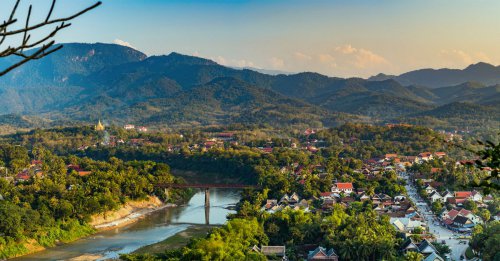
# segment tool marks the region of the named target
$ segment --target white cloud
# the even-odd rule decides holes
[[[335,51],[345,54],[350,54],[356,52],[357,49],[353,47],[351,46],[353,45],[347,44],[345,45],[336,47],[335,50]]]
[[[312,60],[312,57],[301,52],[295,52],[294,55],[295,58],[299,60]]]
[[[380,55],[372,51],[365,48],[356,47],[350,44],[344,44],[346,45],[336,46],[326,51],[315,53],[311,53],[295,52],[292,57],[293,61],[285,63],[287,65],[285,69],[291,71],[313,71],[329,75],[346,77],[355,76],[369,76],[383,71],[385,72],[389,70],[393,67],[387,59]]]
[[[243,68],[248,67],[255,68],[259,68],[254,62],[244,59],[229,59],[225,57],[221,56],[211,57],[206,57],[202,56],[199,52],[194,52],[193,55],[196,56],[212,60],[221,65],[227,66],[230,67],[238,67]]]
[[[208,58],[218,63],[219,64],[227,66],[229,65],[226,59],[227,58],[225,58],[221,56],[218,56],[214,58]]]
[[[123,46],[125,46],[130,48],[137,49],[128,42],[124,41],[120,39],[117,39],[113,40],[113,43]]]
[[[440,50],[439,56],[441,61],[441,66],[452,67],[462,67],[467,66],[474,63],[481,62],[491,62],[491,60],[484,52],[469,53],[465,51],[461,50],[454,49],[448,50]]]
[[[377,54],[376,54],[369,50],[363,49],[359,49],[354,52],[354,54],[356,61],[354,64],[359,68],[366,68],[367,66],[380,65],[386,65],[390,63],[383,57]]]
[[[329,54],[319,54],[318,57],[319,62],[324,63],[330,64],[334,64],[335,60],[335,57]]]
[[[276,57],[272,57],[269,61],[270,64],[273,69],[283,69],[285,64],[283,59],[278,58]]]

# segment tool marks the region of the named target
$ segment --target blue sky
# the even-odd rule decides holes
[[[150,55],[167,54],[173,51],[210,58],[222,64],[233,66],[247,66],[295,72],[302,71],[314,71],[333,76],[360,76],[364,77],[378,73],[399,73],[423,67],[439,68],[443,67],[460,68],[479,61],[486,61],[496,65],[500,63],[500,0],[395,0],[297,1],[293,0],[229,1],[216,0],[212,1],[190,0],[177,1],[159,0],[104,0],[101,7],[74,21],[74,26],[61,34],[57,39],[62,42],[115,42],[129,45]],[[59,0],[58,14],[69,13],[93,2],[88,0]]]

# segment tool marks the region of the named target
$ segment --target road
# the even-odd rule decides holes
[[[468,240],[457,239],[453,237],[458,234],[448,229],[443,226],[439,225],[437,218],[436,220],[427,203],[418,195],[416,187],[410,182],[408,175],[402,172],[400,177],[404,178],[407,182],[406,188],[409,196],[412,201],[417,205],[417,209],[418,213],[424,216],[426,225],[429,229],[429,232],[433,233],[436,237],[438,242],[440,243],[444,240],[446,244],[450,247],[451,251],[451,260],[460,260],[460,258],[464,253],[468,246]],[[460,244],[459,241],[467,241],[467,244]]]

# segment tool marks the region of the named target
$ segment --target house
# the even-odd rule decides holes
[[[418,156],[418,158],[422,161],[428,161],[433,159],[433,157],[432,153],[428,152],[422,152],[424,153],[420,153]]]
[[[407,155],[406,160],[412,164],[414,163],[418,163],[419,160],[417,156],[408,156]]]
[[[276,199],[268,199],[266,202],[266,203],[264,207],[265,210],[269,210],[278,205],[278,203]]]
[[[385,154],[385,157],[383,157],[387,160],[394,159],[392,158],[397,158],[398,156],[398,154]]]
[[[450,197],[452,198],[447,198],[447,201],[446,202],[452,205],[458,206],[463,205],[463,203],[468,199],[464,198],[460,198]]]
[[[319,246],[314,250],[308,252],[307,259],[308,261],[317,260],[325,260],[338,261],[338,256],[335,252],[333,248],[329,250],[320,246]]]
[[[442,202],[443,200],[442,196],[436,191],[432,192],[428,197],[432,202],[438,202],[436,201]]]
[[[287,193],[286,195],[285,193],[284,197],[283,195],[279,202],[279,204],[284,204],[284,203],[288,204],[290,198]]]
[[[307,150],[313,153],[315,153],[319,151],[319,149],[317,147],[313,146],[307,146]]]
[[[472,191],[470,199],[476,202],[481,202],[483,200],[483,196],[477,191],[473,190],[475,191]]]
[[[216,137],[221,140],[228,141],[233,140],[234,137],[234,133],[228,132],[224,132],[216,134]]]
[[[288,203],[293,204],[298,203],[300,199],[300,198],[296,192],[295,192],[289,197],[288,202]]]
[[[494,201],[492,200],[494,200],[492,195],[488,195],[484,197],[483,198],[483,202],[485,203],[489,203]]]
[[[456,219],[453,219],[453,225],[457,227],[464,228],[470,228],[474,226],[474,224],[469,218],[459,215],[454,218]]]
[[[478,216],[474,214],[470,211],[463,208],[458,212],[458,216],[459,215],[466,217],[471,220],[474,224],[479,224],[483,223],[483,219]]]
[[[331,191],[335,193],[341,193],[341,192],[345,193],[349,193],[353,192],[353,184],[351,183],[335,183],[332,187]]]
[[[408,232],[412,231],[416,228],[424,228],[425,225],[426,224],[420,221],[405,217],[406,218],[390,218],[390,223],[398,230],[402,232]]]
[[[401,249],[401,251],[404,253],[408,253],[406,252],[412,251],[416,252],[418,251],[418,247],[417,245],[412,238],[408,237],[403,243]]]
[[[398,195],[394,197],[394,201],[397,202],[404,201],[406,200],[406,196],[402,195]]]
[[[137,131],[140,132],[148,132],[148,128],[144,126],[139,126],[138,128],[137,126]]]
[[[366,193],[362,193],[360,197],[359,198],[360,201],[370,200],[370,195],[369,197]]]
[[[285,246],[261,246],[260,248],[255,245],[251,248],[252,251],[259,252],[264,255],[268,257],[275,257],[280,258],[276,260],[289,260],[286,256],[286,250]]]
[[[405,254],[411,251],[421,253],[424,257],[423,261],[424,260],[431,261],[444,261],[444,259],[439,256],[439,252],[437,250],[434,245],[432,245],[429,241],[425,239],[423,240],[419,243],[414,242],[411,238],[407,238],[402,245],[401,252],[405,253]]]
[[[423,259],[423,261],[443,261],[445,260],[441,257],[435,252],[434,252],[430,254]]]
[[[392,202],[392,197],[390,197],[390,196],[386,194],[381,193],[377,195],[379,198],[381,202]]]
[[[307,200],[303,199],[294,206],[299,207],[297,208],[302,209],[307,212],[308,212],[309,208],[309,202]]]
[[[265,153],[272,153],[273,149],[272,147],[264,147],[266,148],[261,148],[261,150]]]
[[[40,167],[42,165],[42,161],[40,160],[32,160],[31,163],[31,167]]]
[[[455,198],[460,199],[468,199],[470,196],[471,198],[472,192],[468,191],[458,191],[454,193]]]
[[[442,170],[442,168],[431,168],[431,169],[430,173],[433,174],[440,173]]]
[[[424,189],[428,195],[429,195],[437,190],[430,185],[427,185]]]
[[[320,194],[320,198],[324,200],[325,199],[330,199],[332,198],[334,193],[330,192],[321,192]]]
[[[382,202],[382,201],[381,197],[377,194],[375,194],[372,198],[373,205],[374,204],[378,204]]]
[[[454,209],[453,209],[449,211],[445,211],[441,214],[441,218],[442,220],[449,219],[453,220],[459,213],[460,212]]]
[[[353,197],[347,196],[342,198],[341,197],[341,202],[347,204],[345,205],[349,205],[351,203],[356,201]]]
[[[419,244],[418,248],[418,252],[425,255],[425,254],[438,253],[437,249],[426,239],[425,239]]]
[[[333,205],[337,203],[335,199],[331,198],[327,198],[323,200],[322,207],[324,209],[328,209],[332,207],[333,207]]]
[[[27,171],[22,171],[24,172],[21,172],[17,174],[15,180],[16,178],[16,181],[20,182],[24,182],[29,180],[31,176],[29,175]]]
[[[304,135],[308,136],[312,134],[315,134],[316,133],[314,129],[310,129],[308,128],[304,131]]]
[[[439,159],[444,157],[445,155],[446,157],[446,153],[444,152],[435,152],[434,154],[438,159],[439,157]]]
[[[124,129],[127,130],[135,129],[135,126],[130,124],[126,124],[125,126],[124,124]]]
[[[441,194],[442,200],[442,202],[446,202],[448,198],[453,198],[453,194],[451,192],[447,191],[446,191]]]
[[[89,175],[93,172],[89,171],[82,170],[78,170],[76,171],[78,175],[82,177],[85,176]]]

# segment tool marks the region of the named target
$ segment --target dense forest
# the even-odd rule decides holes
[[[0,164],[6,173],[22,173],[17,178],[24,175],[28,178],[14,182],[7,177],[0,178],[0,236],[0,258],[5,258],[26,253],[41,246],[46,247],[54,246],[58,242],[68,242],[94,232],[94,230],[88,223],[94,215],[117,209],[127,201],[140,200],[155,195],[165,200],[165,196],[160,189],[155,188],[155,184],[164,183],[178,183],[184,181],[171,175],[169,165],[147,161],[134,161],[124,162],[116,158],[111,158],[106,161],[95,161],[88,158],[82,158],[74,156],[63,157],[57,156],[43,147],[36,147],[29,152],[25,147],[0,144]],[[168,200],[174,202],[187,199],[190,195],[188,190],[171,192]]]

